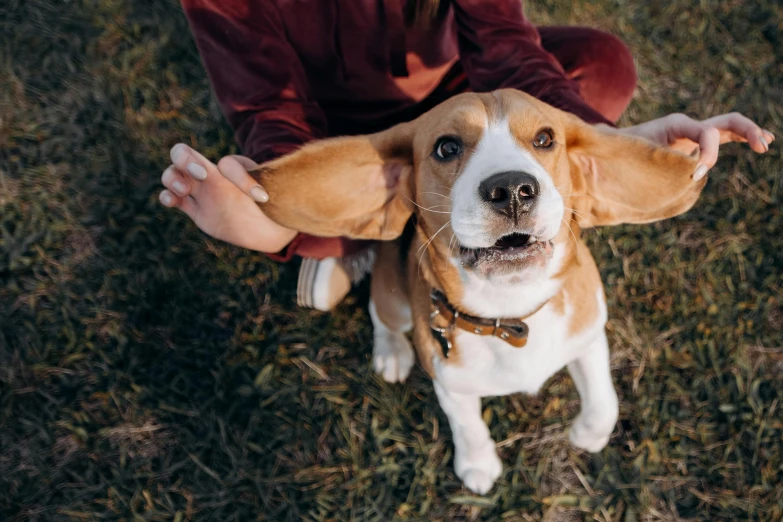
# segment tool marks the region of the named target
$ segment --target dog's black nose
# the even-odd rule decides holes
[[[516,217],[521,214],[530,212],[535,204],[540,191],[539,185],[535,177],[527,173],[518,171],[496,173],[480,183],[479,188],[480,198],[486,202],[496,211],[509,217]]]

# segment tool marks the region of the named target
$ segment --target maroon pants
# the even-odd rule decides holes
[[[577,27],[539,27],[543,47],[559,61],[569,78],[577,82],[584,101],[610,121],[617,121],[630,102],[636,85],[636,72],[631,54],[625,44],[613,35],[593,29]],[[458,62],[440,84],[425,100],[388,120],[375,122],[373,128],[357,129],[347,129],[349,134],[355,134],[375,132],[417,117],[451,96],[468,91],[468,82]],[[296,252],[301,256],[321,259],[327,257],[342,257],[364,249],[371,242],[351,240],[346,238],[320,238],[301,234],[296,240]]]

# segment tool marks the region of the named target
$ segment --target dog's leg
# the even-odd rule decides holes
[[[389,242],[379,244],[379,249],[372,275],[369,309],[374,331],[374,344],[373,357],[374,369],[388,382],[402,382],[407,378],[415,361],[415,353],[409,341],[405,335],[412,327],[411,311],[408,297],[403,284],[402,268],[399,261],[398,244]]]
[[[604,448],[608,442],[618,418],[618,400],[611,377],[608,344],[605,333],[602,332],[596,340],[592,342],[584,354],[569,364],[568,368],[582,401],[581,411],[570,428],[569,438],[573,445],[591,452],[597,452]]]
[[[467,488],[479,494],[485,494],[490,490],[502,471],[502,465],[496,451],[496,445],[490,436],[488,428],[482,418],[481,411],[481,401],[479,396],[458,394],[447,391],[441,384],[434,380],[434,386],[440,405],[448,417],[455,447],[454,465],[457,476],[462,479]]]

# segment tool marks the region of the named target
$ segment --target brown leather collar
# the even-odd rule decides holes
[[[494,336],[517,348],[525,347],[528,336],[528,325],[521,319],[490,319],[477,317],[462,313],[455,309],[448,301],[443,293],[434,288],[431,293],[431,300],[434,309],[430,317],[430,326],[437,339],[441,344],[446,358],[452,345],[452,331],[454,327],[475,334],[485,336]]]

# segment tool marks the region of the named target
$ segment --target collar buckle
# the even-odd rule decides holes
[[[429,326],[434,337],[440,346],[445,359],[449,357],[449,353],[453,346],[451,341],[451,337],[454,326],[454,318],[449,322],[447,326],[443,327],[436,324],[437,317],[440,315],[440,310],[436,307],[430,315],[429,322]]]

